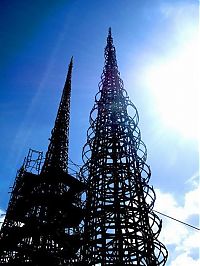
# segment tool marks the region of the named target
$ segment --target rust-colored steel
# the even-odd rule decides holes
[[[41,153],[39,153],[39,158],[32,159],[33,151],[28,157],[18,174],[13,188],[5,220],[2,226],[0,241],[0,261],[1,265],[31,265],[35,266],[52,265],[68,265],[77,261],[77,254],[80,247],[80,238],[79,225],[83,217],[80,199],[80,195],[85,186],[82,183],[68,173],[68,140],[69,128],[70,106],[72,60],[71,60],[61,100],[47,153],[41,170]],[[36,172],[33,174],[31,165],[36,167]]]
[[[145,145],[141,139],[140,131],[138,127],[139,116],[136,108],[130,100],[124,88],[118,69],[115,50],[111,33],[111,29],[109,29],[105,51],[105,64],[99,85],[99,91],[96,96],[94,106],[90,114],[90,126],[87,133],[87,142],[83,150],[83,159],[85,164],[82,169],[82,174],[87,177],[86,215],[85,219],[84,238],[82,250],[82,260],[90,265],[100,266],[107,265],[126,265],[151,266],[164,265],[167,259],[167,250],[157,239],[161,229],[161,220],[153,211],[155,196],[153,188],[148,184],[151,174],[149,166],[145,162],[147,157],[147,153]]]

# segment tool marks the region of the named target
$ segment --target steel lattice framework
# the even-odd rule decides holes
[[[90,114],[90,126],[87,133],[87,142],[83,150],[84,167],[82,169],[82,174],[88,177],[87,186],[86,209],[84,240],[84,245],[82,249],[83,260],[90,265],[124,265],[151,266],[164,265],[167,259],[167,251],[163,244],[158,241],[157,238],[161,230],[161,220],[153,211],[155,196],[153,188],[148,184],[151,174],[150,169],[146,163],[147,153],[145,145],[142,141],[140,131],[138,127],[139,116],[136,108],[130,100],[124,88],[118,69],[116,58],[116,54],[111,33],[110,28],[107,40],[107,45],[105,49],[105,64],[99,85],[99,91],[96,96],[94,106]]]
[[[77,253],[80,247],[80,238],[79,225],[83,217],[79,195],[85,187],[82,183],[68,173],[68,141],[69,129],[70,107],[72,60],[71,61],[69,67],[67,76],[54,127],[52,131],[49,147],[41,170],[40,170],[42,155],[40,152],[37,159],[32,159],[33,151],[31,151],[23,166],[18,173],[12,190],[11,197],[4,222],[1,229],[0,246],[0,261],[1,265],[31,265],[35,266],[52,265],[68,265],[77,261]],[[36,166],[36,172],[31,171]]]
[[[71,86],[71,80],[73,61],[73,57],[70,62],[69,66],[66,80],[61,99],[57,115],[55,122],[55,125],[51,133],[51,137],[50,142],[43,167],[41,172],[48,172],[50,168],[58,169],[62,170],[66,172],[67,170],[69,141],[69,132],[70,112],[70,108]]]

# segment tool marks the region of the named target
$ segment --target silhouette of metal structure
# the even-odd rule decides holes
[[[72,69],[72,59],[71,59],[66,80],[63,91],[54,127],[52,131],[49,147],[44,160],[41,152],[30,150],[28,156],[25,160],[23,165],[17,174],[11,195],[5,219],[0,232],[0,265],[57,265],[69,265],[71,260],[75,264],[77,260],[77,253],[81,245],[79,225],[83,217],[83,213],[81,208],[80,195],[85,187],[82,182],[68,173],[68,143],[70,112],[71,79]]]
[[[99,85],[99,91],[95,98],[95,103],[90,115],[90,126],[87,133],[87,142],[83,149],[83,155],[84,165],[81,173],[87,177],[87,182],[86,211],[84,223],[84,239],[82,249],[82,260],[89,265],[124,265],[153,266],[164,265],[167,259],[167,251],[163,244],[158,241],[157,238],[161,230],[161,220],[153,211],[155,196],[153,188],[148,184],[151,174],[149,166],[146,163],[147,153],[145,145],[142,141],[140,131],[138,127],[139,116],[136,108],[130,100],[124,87],[118,69],[115,50],[111,33],[111,29],[109,29],[105,51],[105,64]]]

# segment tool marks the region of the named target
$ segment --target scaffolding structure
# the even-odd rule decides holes
[[[17,175],[12,191],[5,219],[2,226],[0,234],[0,265],[30,265],[34,266],[51,265],[66,265],[78,263],[78,253],[81,243],[79,225],[83,217],[83,213],[81,205],[80,196],[85,187],[81,181],[68,173],[68,154],[69,132],[70,108],[71,85],[72,63],[71,59],[66,80],[63,91],[54,127],[52,131],[49,147],[44,160],[41,152],[30,150],[29,153]]]
[[[157,238],[161,230],[162,224],[158,216],[153,212],[153,208],[155,199],[155,193],[152,187],[148,184],[151,174],[149,166],[146,163],[147,156],[146,145],[142,142],[140,131],[138,127],[139,118],[137,109],[130,100],[124,87],[118,69],[116,57],[116,53],[111,34],[111,29],[109,29],[105,51],[105,63],[99,86],[99,91],[95,98],[95,103],[90,115],[90,126],[87,133],[87,142],[83,150],[83,155],[84,165],[82,169],[82,174],[87,177],[87,181],[86,212],[84,222],[84,239],[82,249],[82,260],[89,265],[97,266],[116,265],[157,266],[164,265],[167,259],[167,251],[163,244],[159,242]]]
[[[41,152],[30,149],[28,154],[22,166],[18,172],[11,192],[11,196],[5,218],[0,233],[0,265],[38,266],[49,265],[53,266],[76,265],[104,266],[109,265],[164,266],[167,259],[168,253],[165,247],[158,239],[163,223],[153,210],[155,199],[154,189],[149,184],[151,174],[150,167],[146,164],[147,156],[146,146],[141,139],[141,134],[138,126],[139,116],[135,105],[131,102],[125,89],[117,67],[116,53],[110,28],[109,30],[105,52],[105,63],[94,106],[90,114],[90,126],[87,132],[87,142],[83,149],[83,158],[84,164],[79,174],[75,172],[71,174],[68,151],[69,143],[69,133],[71,86],[71,80],[73,63],[71,58],[61,99],[46,156]],[[86,197],[83,202],[80,197],[86,190]]]

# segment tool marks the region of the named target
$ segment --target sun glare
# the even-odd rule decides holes
[[[199,68],[198,61],[199,63],[198,52],[198,41],[196,40],[189,43],[176,53],[164,60],[151,67],[148,70],[146,74],[148,86],[150,86],[153,97],[155,100],[155,105],[156,111],[160,114],[161,118],[166,125],[179,133],[184,137],[197,138],[199,112],[198,107],[199,85],[198,74]]]

